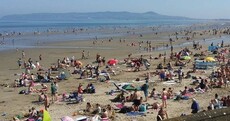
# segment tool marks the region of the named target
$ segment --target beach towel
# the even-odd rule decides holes
[[[171,85],[176,84],[176,81],[173,80],[169,81],[163,82],[163,84]]]
[[[121,104],[115,104],[115,105],[118,109],[122,109],[124,106],[124,105],[120,103]]]
[[[147,80],[142,80],[138,81],[134,80],[131,82],[136,83],[145,83],[146,81]],[[147,82],[154,82],[156,81],[150,80]]]
[[[88,118],[85,116],[80,116],[82,117],[78,117],[74,120],[77,121],[87,121]]]
[[[189,98],[189,96],[182,96],[181,99],[184,100],[188,100]]]
[[[146,114],[142,112],[141,112],[129,112],[125,114],[128,116],[139,116],[137,115],[142,116]]]

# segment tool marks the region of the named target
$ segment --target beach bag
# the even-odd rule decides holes
[[[141,106],[140,104],[139,111],[142,112],[146,112],[146,106],[147,105],[143,104]]]

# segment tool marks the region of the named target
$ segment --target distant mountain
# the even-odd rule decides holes
[[[122,12],[94,12],[90,13],[38,13],[26,14],[8,15],[1,18],[1,20],[16,21],[14,20],[21,21],[67,21],[86,20],[145,20],[164,19],[190,19],[190,18],[174,16],[171,16],[161,15],[157,13],[153,12],[140,13]]]

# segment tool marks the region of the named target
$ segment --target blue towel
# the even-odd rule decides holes
[[[136,116],[141,115],[141,116],[146,114],[142,112],[129,112],[125,114],[128,116]]]

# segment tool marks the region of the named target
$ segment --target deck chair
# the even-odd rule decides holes
[[[117,90],[122,91],[128,94],[130,93],[124,89],[123,88],[118,86],[114,81],[113,83],[117,89]]]

